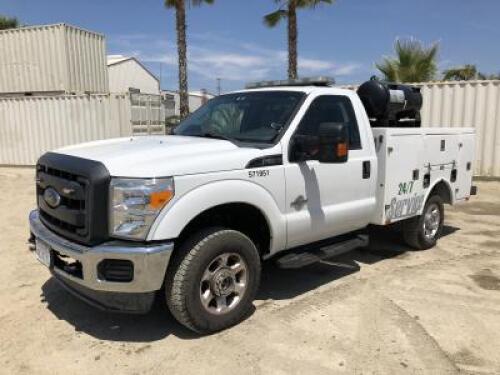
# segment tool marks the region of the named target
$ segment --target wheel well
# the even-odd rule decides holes
[[[187,226],[183,229],[176,242],[181,243],[192,234],[204,228],[216,226],[221,226],[242,232],[250,238],[256,246],[262,257],[270,252],[270,245],[271,235],[268,223],[263,213],[257,207],[244,203],[230,203],[211,208],[203,212],[190,221]]]
[[[434,195],[437,195],[441,197],[444,203],[451,204],[452,202],[452,197],[450,187],[442,180],[434,186],[429,196],[430,197]]]

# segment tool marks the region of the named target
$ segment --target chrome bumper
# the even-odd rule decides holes
[[[82,266],[82,278],[76,277],[59,268],[51,266],[50,271],[58,278],[94,291],[129,293],[145,293],[159,290],[162,286],[167,266],[174,247],[173,241],[151,245],[137,244],[132,242],[118,241],[107,242],[94,247],[88,247],[69,241],[49,230],[40,220],[38,210],[33,210],[29,216],[31,234],[49,245],[51,249],[61,254],[72,258],[80,262]],[[134,268],[133,280],[129,282],[112,282],[98,279],[97,265],[104,259],[119,259],[132,261]]]

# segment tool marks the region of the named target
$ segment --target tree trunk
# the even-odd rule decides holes
[[[189,112],[188,86],[187,67],[187,56],[186,31],[185,0],[177,0],[176,5],[176,28],[177,36],[178,58],[178,66],[180,106],[180,117],[183,119],[188,116]]]
[[[289,60],[288,75],[290,79],[295,79],[298,77],[297,70],[297,46],[298,34],[297,21],[296,4],[296,0],[290,0],[288,6],[288,14],[287,18],[288,22],[288,44]]]

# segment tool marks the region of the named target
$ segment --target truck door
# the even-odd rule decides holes
[[[290,140],[288,156],[289,163],[285,163],[287,226],[287,248],[293,247],[345,233],[365,227],[368,223],[375,207],[374,189],[377,176],[375,152],[368,147],[368,133],[361,136],[355,112],[350,97],[342,95],[322,95],[316,97],[311,103]],[[294,140],[295,135],[317,136],[320,123],[348,123],[350,141],[348,161],[343,163],[321,163],[314,159],[314,150],[300,161],[293,161],[297,146]]]

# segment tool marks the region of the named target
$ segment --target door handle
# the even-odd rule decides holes
[[[363,179],[369,179],[371,175],[371,162],[369,161],[363,161],[362,168],[362,175]]]
[[[298,210],[300,210],[308,201],[304,196],[300,195],[289,205],[294,208]]]

